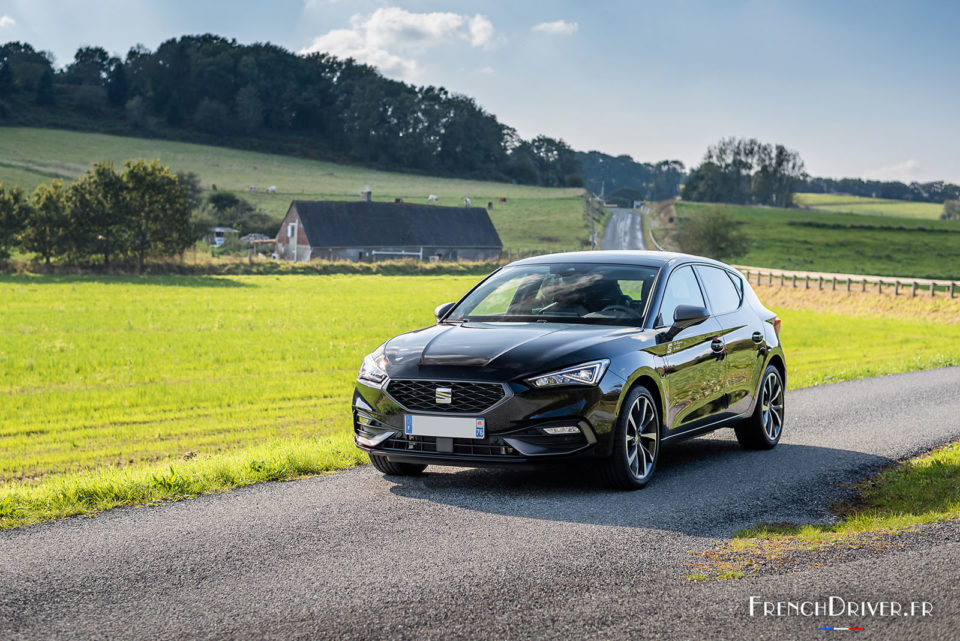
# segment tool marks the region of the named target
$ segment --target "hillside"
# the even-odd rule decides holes
[[[368,185],[376,200],[404,199],[409,202],[426,202],[429,194],[438,195],[441,205],[461,205],[465,196],[475,205],[495,204],[490,214],[505,247],[515,249],[569,249],[578,247],[590,235],[583,218],[582,190],[577,188],[550,188],[394,173],[307,159],[186,143],[48,129],[18,128],[0,128],[0,182],[6,185],[16,184],[29,191],[55,177],[71,181],[99,160],[110,160],[120,167],[126,160],[139,158],[158,159],[173,170],[197,173],[207,194],[214,188],[236,192],[276,219],[278,226],[292,199],[340,200],[358,198],[359,191]],[[276,194],[264,193],[267,186],[276,186]],[[258,187],[255,194],[249,192],[250,185]]]
[[[938,219],[943,211],[943,203],[937,203],[865,197],[851,195],[810,193],[795,193],[794,202],[797,207],[809,210],[870,215],[928,219],[934,220]]]
[[[753,246],[746,255],[735,259],[738,264],[784,269],[896,276],[959,279],[960,275],[960,222],[881,216],[756,207],[678,203],[676,209],[678,218],[693,216],[711,207],[720,207],[729,212],[742,224],[753,241]],[[657,233],[657,239],[662,238],[662,231]]]

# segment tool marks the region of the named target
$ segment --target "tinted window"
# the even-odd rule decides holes
[[[691,266],[684,266],[674,271],[669,278],[661,305],[660,319],[657,323],[658,326],[666,326],[672,324],[676,307],[680,305],[689,305],[705,307],[705,303]]]
[[[606,323],[635,325],[640,323],[645,312],[648,294],[657,274],[655,267],[597,264],[532,264],[506,267],[486,280],[454,309],[446,320],[491,321],[522,321]]]
[[[741,292],[727,271],[717,268],[706,266],[697,266],[704,288],[711,303],[713,313],[718,315],[734,311],[739,308],[742,298]]]

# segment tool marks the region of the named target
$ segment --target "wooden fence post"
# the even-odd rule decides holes
[[[898,280],[894,282],[894,289],[895,297],[899,295],[900,281]]]
[[[930,295],[931,297],[935,297],[936,283],[931,281],[930,286]]]
[[[783,273],[781,273],[780,276],[780,286],[783,287],[785,282],[785,277]]]
[[[862,279],[861,287],[861,291],[864,292],[866,291],[866,287],[867,283],[866,277]]]
[[[772,286],[773,279],[773,275],[772,272],[768,272],[768,286]]]
[[[915,280],[912,284],[912,296],[916,298],[917,292],[918,284]]]
[[[851,291],[852,281],[853,279],[848,277],[847,280],[847,291],[849,292]]]
[[[878,294],[882,294],[882,284],[883,286],[882,280],[878,280],[877,283],[877,292]]]
[[[836,276],[833,276],[832,281],[832,290],[835,291],[837,287],[837,280]]]
[[[950,298],[952,299],[954,298],[955,288],[955,283],[951,282],[950,285]]]
[[[810,280],[809,275],[806,275],[805,278],[805,288],[808,289],[809,289],[810,285]]]
[[[795,273],[792,277],[792,283],[794,288],[798,287],[797,286],[797,282],[796,275]]]

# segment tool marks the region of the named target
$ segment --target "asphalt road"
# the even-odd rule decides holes
[[[842,484],[864,477],[884,465],[960,437],[960,367],[831,385],[788,393],[785,439],[773,452],[742,452],[725,432],[665,449],[655,480],[642,492],[608,492],[583,473],[437,469],[415,479],[385,478],[369,467],[293,482],[263,484],[220,495],[0,532],[0,639],[122,638],[141,639],[224,638],[258,639],[645,638],[763,639],[820,638],[819,626],[862,626],[870,638],[956,638],[960,529],[949,525],[905,548],[827,563],[822,567],[735,581],[698,583],[683,579],[691,550],[705,550],[736,529],[754,522],[827,519],[826,503],[844,496]],[[749,617],[749,596],[809,601],[835,595],[847,600],[929,601],[934,610],[929,617]]]
[[[642,218],[640,213],[632,209],[610,208],[611,217],[606,226],[601,246],[605,250],[642,250],[646,249],[644,242],[642,226]]]

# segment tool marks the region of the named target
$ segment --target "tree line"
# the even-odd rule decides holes
[[[693,170],[687,178],[683,190],[683,199],[692,201],[766,205],[780,207],[789,207],[793,205],[793,195],[807,176],[804,163],[798,153],[779,144],[763,143],[755,139],[727,138],[709,147],[700,165]]]
[[[135,264],[141,273],[148,258],[180,255],[194,243],[197,231],[190,226],[191,197],[188,187],[158,161],[127,161],[122,172],[116,171],[110,162],[99,162],[68,187],[59,179],[38,186],[32,195],[27,195],[18,187],[6,187],[0,184],[0,260],[8,259],[13,248],[35,253],[47,264],[60,258],[73,263],[99,262],[105,267],[120,264]]]
[[[581,186],[583,170],[574,151],[564,141],[544,136],[526,140],[466,96],[432,86],[418,87],[384,77],[373,67],[321,53],[298,55],[270,43],[244,44],[211,34],[166,40],[154,52],[140,45],[130,49],[122,60],[100,47],[80,47],[70,63],[57,70],[52,55],[17,41],[0,45],[0,119],[23,124],[69,121],[72,128],[173,137],[301,155],[362,162],[384,168],[549,186]]]

